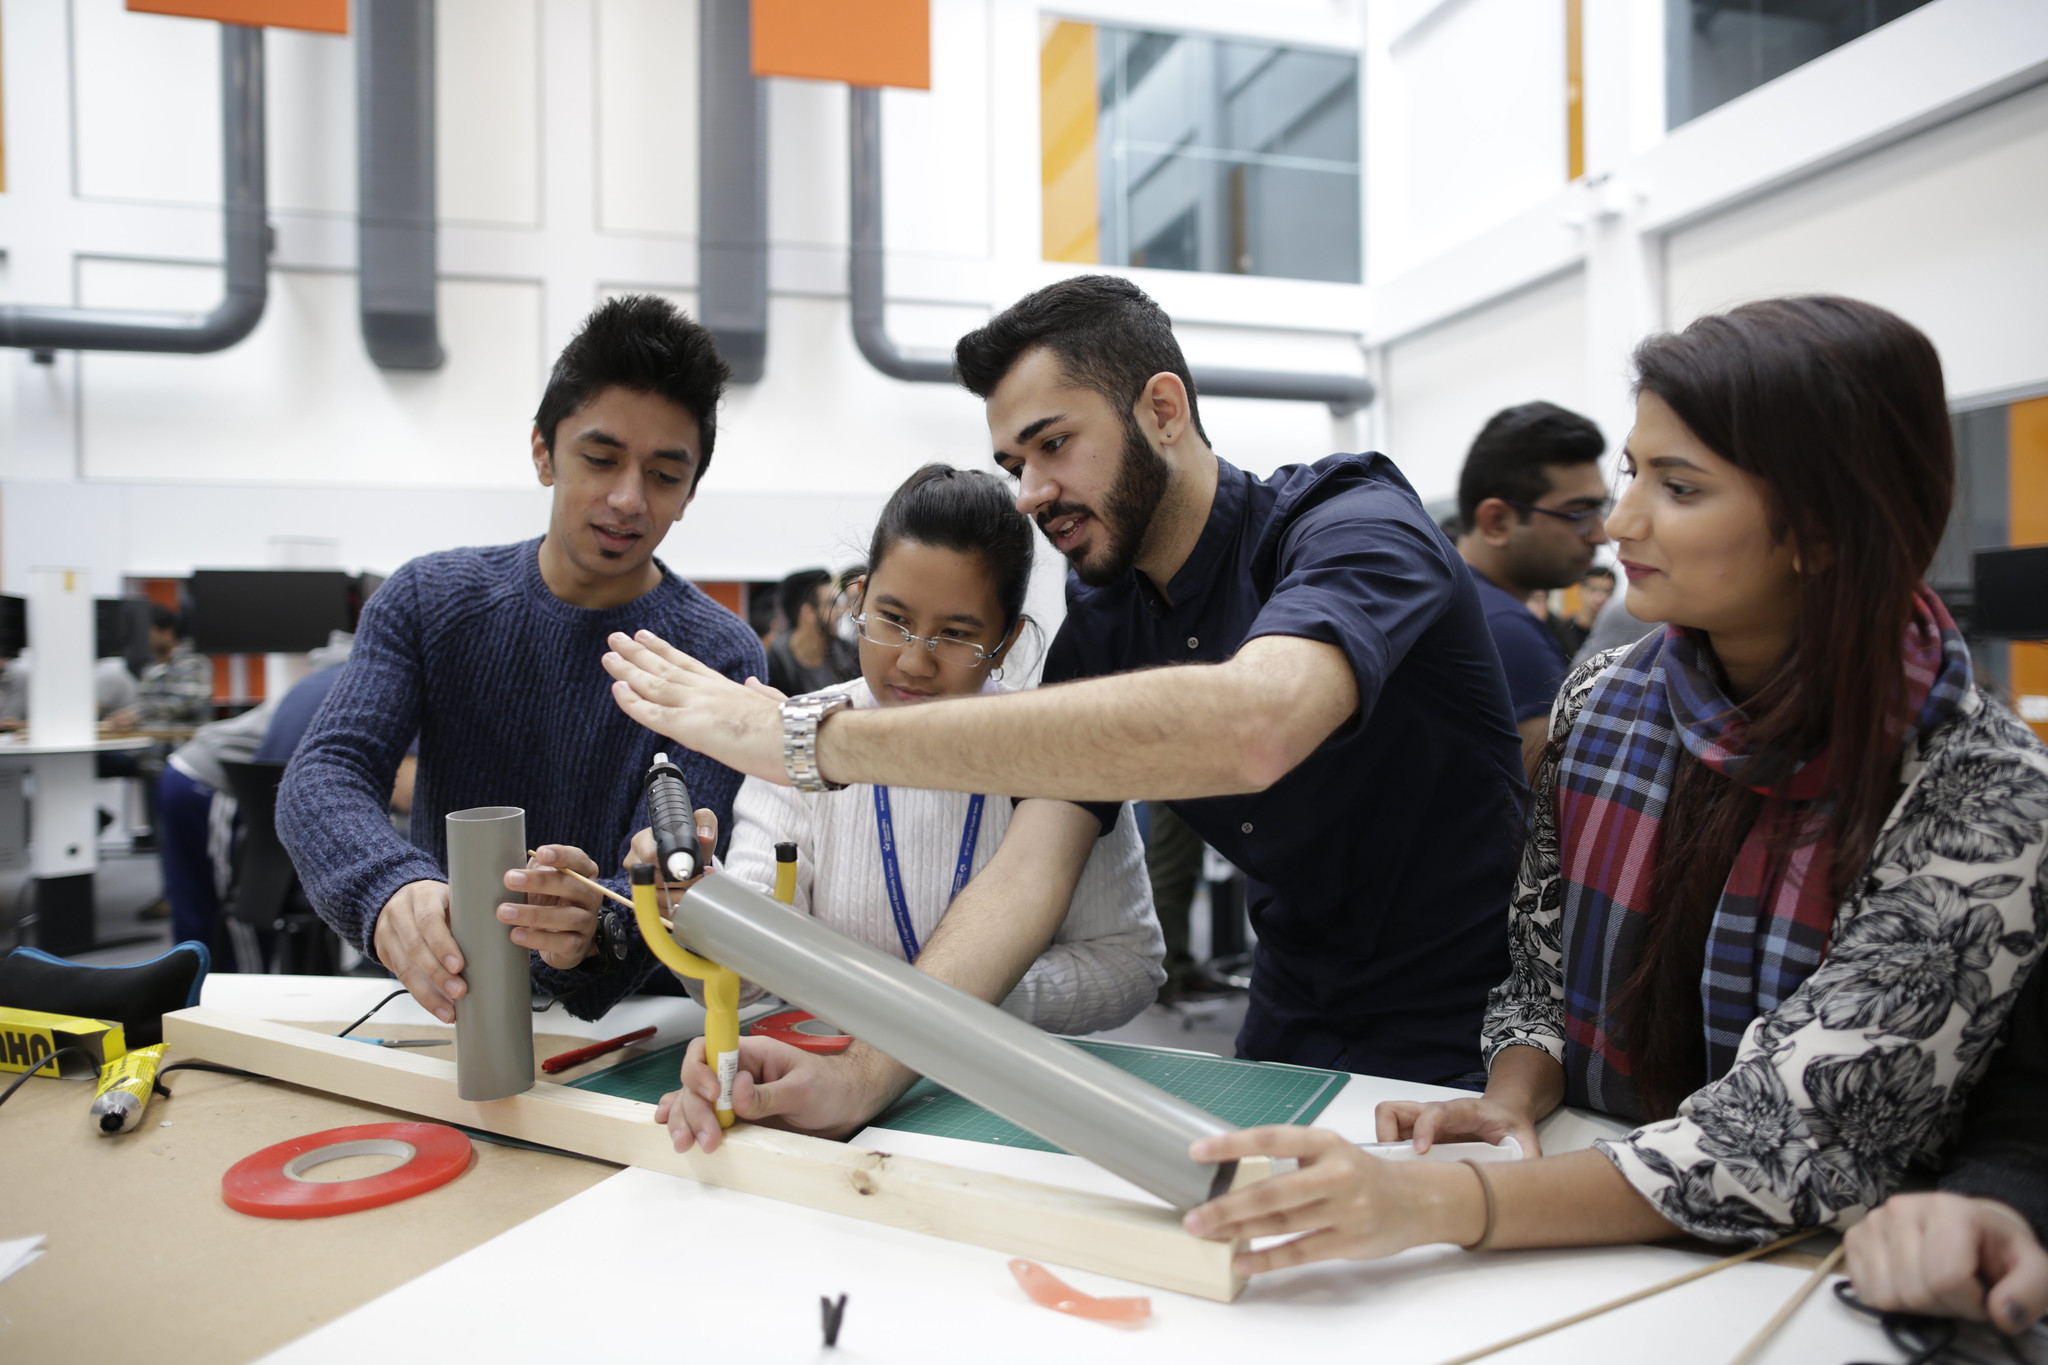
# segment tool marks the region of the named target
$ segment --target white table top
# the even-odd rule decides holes
[[[65,754],[92,754],[148,748],[159,741],[141,736],[128,736],[56,743],[40,742],[28,737],[0,736],[0,759],[31,757]]]
[[[631,1168],[269,1356],[282,1365],[334,1362],[684,1358],[710,1348],[735,1361],[948,1362],[1111,1358],[1126,1362],[1266,1359],[1434,1363],[1699,1265],[1699,1255],[1655,1246],[1474,1255],[1446,1247],[1418,1248],[1383,1262],[1324,1264],[1261,1276],[1230,1306],[1053,1266],[1054,1273],[1088,1293],[1149,1295],[1154,1316],[1137,1331],[1114,1328],[1039,1309],[1017,1288],[1000,1253]],[[1721,1365],[1792,1294],[1805,1272],[1751,1263],[1495,1356],[1507,1365],[1657,1358],[1660,1365]],[[285,1019],[351,1019],[390,987],[382,981],[215,975],[206,981],[205,1004]],[[1040,1180],[1108,1191],[1125,1185],[1079,1158],[869,1129],[856,1142]],[[1897,1358],[1879,1332],[1821,1291],[1808,1302],[1759,1358],[1777,1364]],[[630,999],[596,1025],[537,1015],[549,1031],[601,1038],[656,1022],[662,1043],[695,1030],[686,1000]],[[1371,1108],[1382,1099],[1439,1094],[1435,1087],[1355,1076],[1319,1121],[1359,1141],[1372,1138]],[[821,1351],[817,1298],[846,1292],[850,1299],[837,1352]],[[1585,1142],[1605,1123],[1571,1116],[1544,1132],[1551,1149]],[[387,1006],[390,1022],[431,1022],[404,999]]]

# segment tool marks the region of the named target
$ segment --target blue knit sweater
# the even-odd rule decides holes
[[[740,775],[641,727],[617,708],[601,661],[609,632],[648,628],[733,679],[766,675],[762,649],[747,624],[662,566],[662,583],[639,599],[607,611],[575,607],[554,596],[540,575],[537,539],[516,545],[455,550],[416,558],[395,572],[365,607],[349,661],[292,760],[279,793],[276,824],[313,905],[338,932],[372,958],[375,917],[398,888],[417,879],[445,880],[445,816],[452,811],[497,804],[524,807],[528,842],[579,846],[623,889],[620,866],[634,831],[648,824],[641,781],[655,751],[665,749],[681,769],[696,806],[717,812],[723,849]],[[631,953],[617,969],[559,971],[533,957],[534,984],[581,1018],[594,1019],[643,982],[658,965],[637,935]],[[416,734],[420,747],[409,843],[392,829],[385,812],[397,767]]]

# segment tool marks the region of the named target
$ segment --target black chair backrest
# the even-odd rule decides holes
[[[241,854],[237,857],[238,877],[227,913],[257,929],[270,930],[283,913],[297,881],[296,869],[277,835],[274,824],[277,794],[286,765],[280,763],[221,761],[238,804],[243,827]]]

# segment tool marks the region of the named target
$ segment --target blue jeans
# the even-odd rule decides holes
[[[164,896],[170,907],[170,927],[173,941],[195,940],[208,946],[218,970],[237,971],[232,945],[220,930],[221,909],[213,861],[209,851],[209,825],[215,789],[166,764],[158,783],[157,835]]]

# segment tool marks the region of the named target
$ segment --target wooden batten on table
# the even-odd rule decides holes
[[[172,1053],[240,1067],[275,1079],[623,1164],[683,1176],[692,1180],[1225,1302],[1235,1299],[1245,1283],[1230,1268],[1242,1245],[1206,1241],[1188,1235],[1170,1208],[1050,1186],[925,1160],[853,1148],[838,1142],[740,1123],[727,1133],[718,1153],[675,1153],[666,1127],[653,1122],[654,1105],[546,1083],[507,1099],[476,1103],[457,1098],[453,1062],[411,1051],[392,1051],[201,1006],[164,1015],[164,1035]],[[1240,1164],[1239,1185],[1266,1173],[1248,1162]]]

